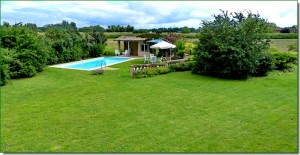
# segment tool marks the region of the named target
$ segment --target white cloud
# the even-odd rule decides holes
[[[213,1],[5,1],[1,3],[1,21],[7,21],[12,23],[19,22],[27,23],[28,22],[34,22],[39,26],[60,22],[64,19],[67,19],[76,22],[79,27],[91,25],[132,25],[136,27],[145,28],[158,27],[162,26],[167,27],[176,27],[186,26],[198,28],[202,20],[212,19],[212,14],[220,14],[219,9],[233,11],[251,10],[254,13],[258,12],[263,18],[267,18],[269,22],[273,22],[282,27],[289,26],[297,24],[297,2],[293,1],[219,1],[221,2]]]

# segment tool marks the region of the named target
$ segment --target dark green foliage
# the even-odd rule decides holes
[[[172,71],[174,72],[179,71],[188,71],[192,69],[194,64],[194,62],[182,62],[172,65],[170,65],[168,66],[171,72]]]
[[[2,53],[0,56],[0,84],[1,86],[6,84],[10,78],[9,73],[9,67],[7,63],[4,61],[6,61],[4,56]]]
[[[268,53],[260,53],[262,54],[257,54],[255,60],[256,58],[256,65],[255,63],[256,68],[254,72],[250,74],[253,76],[266,76],[268,71],[271,71],[272,70],[274,66],[273,65],[273,61],[272,56]]]
[[[109,25],[107,29],[106,28],[106,32],[133,32],[134,31],[134,27],[129,25],[128,24],[125,28],[125,26],[115,25]]]
[[[102,56],[105,50],[106,45],[106,41],[107,41],[106,37],[104,33],[104,30],[98,29],[90,29],[92,30],[86,33],[85,34],[86,45],[85,48],[89,53],[90,58],[91,57],[95,57]]]
[[[272,54],[274,61],[275,69],[280,70],[288,70],[292,68],[292,64],[296,64],[298,59],[297,54],[297,52],[272,52]]]
[[[1,39],[2,48],[1,49],[1,54],[3,57],[3,65],[7,65],[9,72],[9,77],[14,78],[30,77],[35,75],[38,72],[42,71],[44,66],[46,66],[47,62],[47,58],[49,57],[48,52],[45,47],[44,42],[41,42],[42,38],[41,36],[27,26],[23,26],[21,23],[11,26],[7,26],[1,27],[2,34]]]
[[[78,29],[76,25],[76,23],[72,22],[69,23],[68,21],[64,20],[60,23],[54,24],[48,24],[42,27],[46,28],[45,29],[46,31],[49,27],[51,29],[55,28],[53,29],[69,30],[76,30]]]
[[[104,34],[104,29],[100,27],[90,27],[87,32],[82,36],[78,31],[74,30],[52,29],[48,29],[45,34],[44,42],[46,42],[51,48],[49,49],[51,57],[50,56],[48,60],[48,64],[53,64],[74,61],[84,59],[90,57],[97,57],[103,55],[105,48],[106,44],[106,38]]]
[[[192,72],[198,74],[203,74],[225,78],[236,79],[240,79],[247,78],[252,73],[257,73],[256,69],[264,70],[263,65],[259,64],[261,52],[265,50],[269,47],[269,40],[263,39],[263,34],[270,31],[269,26],[264,19],[260,18],[259,14],[254,14],[249,11],[246,17],[242,12],[229,13],[223,10],[221,15],[214,15],[214,21],[203,21],[203,26],[200,32],[198,45],[196,49],[194,58],[197,62]],[[260,65],[260,67],[256,66]]]
[[[186,26],[182,28],[182,33],[190,33],[191,32],[189,28]]]
[[[89,32],[94,30],[99,31],[104,31],[104,28],[98,25],[94,26],[92,26],[80,28],[78,29],[80,33],[81,32]]]
[[[146,29],[137,29],[139,30],[134,30],[133,33],[148,33],[148,30]]]
[[[85,41],[83,37],[78,33],[78,31],[71,30],[53,29],[48,29],[45,34],[44,42],[48,44],[51,57],[49,57],[48,62],[48,64],[53,64],[67,62],[83,59],[88,57],[90,55],[84,49]]]

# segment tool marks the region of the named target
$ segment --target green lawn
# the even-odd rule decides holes
[[[285,73],[275,71],[271,73],[267,77],[253,78],[246,80],[227,80],[191,74],[190,72],[179,72],[142,79],[130,79],[129,74],[129,64],[142,63],[142,58],[131,61],[115,65],[120,70],[107,71],[102,75],[91,75],[92,72],[51,68],[45,68],[45,71],[32,78],[13,80],[7,86],[1,87],[1,128],[2,152],[166,152],[270,152],[298,152],[297,87],[297,71]]]

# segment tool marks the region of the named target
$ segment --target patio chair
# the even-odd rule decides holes
[[[126,51],[123,53],[124,58],[125,57],[129,56],[128,55],[128,50],[124,50]]]
[[[115,56],[120,56],[120,52],[117,48],[115,51]]]
[[[157,57],[155,56],[150,56],[150,61],[152,64],[157,62]]]
[[[145,54],[144,56],[144,62],[145,64],[147,60],[148,62],[149,64],[149,56],[148,58]]]
[[[150,54],[150,58],[152,56],[154,56],[154,54]]]

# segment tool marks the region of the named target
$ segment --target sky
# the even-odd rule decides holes
[[[220,14],[220,9],[232,12],[237,11],[250,10],[254,13],[259,13],[261,17],[266,19],[270,22],[274,22],[281,27],[286,27],[294,25],[297,25],[297,1],[1,1],[1,24],[4,21],[14,24],[19,22],[26,23],[35,23],[38,27],[43,26],[46,24],[53,24],[62,22],[62,20],[66,20],[70,22],[75,22],[79,28],[82,27],[98,25],[107,28],[108,25],[120,25],[125,26],[130,25],[135,27],[135,29],[170,27],[182,27],[186,26],[196,28],[198,28],[203,20],[213,20],[212,14]]]

